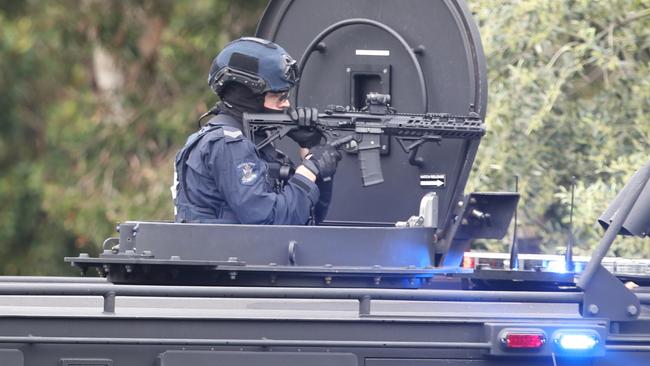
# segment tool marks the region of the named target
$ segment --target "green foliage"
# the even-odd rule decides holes
[[[633,172],[647,162],[650,149],[650,126],[647,115],[650,110],[650,81],[647,76],[650,71],[650,3],[642,1],[516,1],[487,0],[472,4],[482,32],[482,37],[488,60],[490,98],[487,117],[489,132],[481,147],[472,182],[474,189],[512,189],[514,174],[521,177],[522,211],[521,233],[529,237],[539,236],[550,253],[566,243],[572,176],[577,180],[574,221],[579,253],[588,254],[602,233],[595,221]],[[648,240],[617,240],[613,254],[629,256],[648,256],[650,249]],[[491,250],[503,250],[502,244],[496,243]]]
[[[204,81],[212,58],[225,42],[241,34],[252,34],[263,5],[261,1],[234,2],[215,0],[185,2],[163,1],[90,1],[2,2],[0,6],[0,84],[8,87],[0,88],[0,199],[5,213],[0,219],[0,272],[6,274],[59,274],[72,273],[61,258],[81,252],[97,253],[105,237],[112,235],[115,223],[131,218],[173,219],[169,190],[174,153],[195,126],[194,121],[214,100]]]
[[[61,257],[82,252],[96,253],[116,222],[137,218],[168,220],[173,218],[169,192],[174,154],[195,126],[194,120],[215,101],[204,80],[213,56],[228,40],[252,33],[265,3],[261,0],[250,1],[204,0],[195,1],[147,0],[62,0],[46,2],[30,0],[0,2],[0,118],[0,204],[0,274],[71,274]],[[489,134],[482,145],[470,189],[493,190],[511,189],[514,173],[522,178],[522,236],[540,236],[550,252],[563,243],[568,219],[568,188],[572,176],[577,176],[576,232],[581,250],[588,251],[595,243],[600,231],[592,224],[626,179],[649,157],[650,126],[645,115],[650,109],[650,13],[648,1],[520,1],[484,0],[471,4],[479,23],[489,63],[490,97],[488,113]],[[647,242],[628,240],[617,243],[616,255],[648,254]],[[490,243],[491,249],[503,249]]]

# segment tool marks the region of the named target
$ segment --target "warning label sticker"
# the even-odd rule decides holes
[[[430,188],[444,188],[446,185],[446,174],[424,174],[420,176],[420,186]]]

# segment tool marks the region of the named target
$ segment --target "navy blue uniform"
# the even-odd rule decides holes
[[[211,119],[200,131],[190,136],[184,148],[176,156],[176,187],[171,188],[175,192],[176,222],[222,223],[301,225],[307,224],[315,208],[326,211],[331,195],[331,186],[326,188],[323,196],[328,202],[319,201],[320,191],[317,185],[302,175],[293,175],[279,191],[269,172],[268,164],[260,154],[252,142],[242,134],[241,130],[235,127],[238,123],[230,115],[220,114]]]

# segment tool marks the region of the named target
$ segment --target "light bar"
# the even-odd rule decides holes
[[[545,357],[555,355],[559,357],[586,358],[605,357],[605,342],[606,326],[590,324],[585,326],[571,327],[564,327],[570,324],[540,322],[539,323],[503,324],[492,324],[488,327],[491,340],[490,354],[496,356],[508,356]]]
[[[465,256],[463,257],[462,268],[469,269],[473,269],[475,268],[476,260],[475,258],[467,256]]]
[[[567,272],[566,263],[564,260],[553,260],[555,261],[551,261],[547,262],[545,269],[550,272],[561,273],[565,273]]]

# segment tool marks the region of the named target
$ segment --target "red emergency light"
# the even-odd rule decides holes
[[[527,332],[525,331],[506,331],[501,336],[501,342],[504,348],[515,350],[539,350],[544,346],[546,339],[544,332],[534,331]]]
[[[469,269],[474,269],[476,264],[476,259],[472,257],[466,256],[463,257],[462,268]]]

